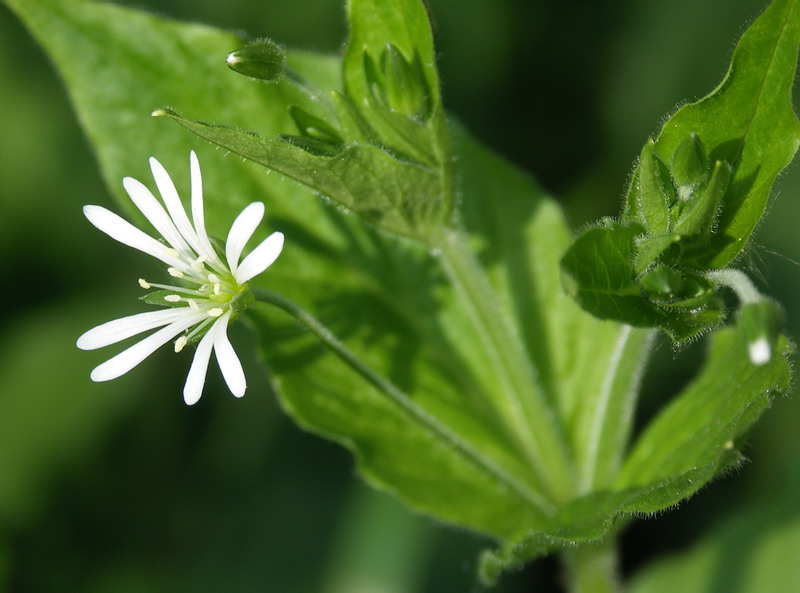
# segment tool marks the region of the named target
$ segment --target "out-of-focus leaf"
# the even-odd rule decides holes
[[[753,593],[794,591],[800,589],[800,565],[796,562],[797,551],[800,547],[800,518],[797,507],[795,490],[790,497],[774,504],[741,510],[714,528],[703,541],[684,552],[657,561],[634,576],[630,584],[630,593],[670,593],[676,591],[684,593]]]
[[[97,303],[83,302],[70,302],[18,319],[4,334],[0,349],[0,484],[0,527],[8,528],[26,520],[35,512],[46,494],[48,481],[68,464],[76,462],[107,436],[114,423],[129,406],[132,396],[150,380],[146,371],[107,386],[94,385],[89,379],[91,363],[86,354],[75,347],[75,339],[85,330],[90,311],[98,311]]]

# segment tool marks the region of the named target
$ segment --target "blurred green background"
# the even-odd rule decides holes
[[[121,380],[95,385],[88,371],[110,354],[78,352],[73,343],[82,330],[127,313],[139,292],[136,279],[156,266],[93,230],[80,213],[83,203],[110,204],[93,156],[52,67],[8,9],[0,8],[0,266],[4,285],[0,340],[0,590],[16,592],[251,591],[346,593],[440,593],[474,591],[475,554],[488,542],[411,514],[390,497],[369,491],[355,474],[353,461],[342,449],[297,430],[278,409],[264,370],[256,364],[247,330],[238,325],[232,337],[245,361],[250,388],[241,402],[229,396],[214,368],[200,404],[188,409],[180,397],[188,357],[154,356]],[[563,202],[575,228],[599,216],[616,214],[626,176],[644,140],[679,102],[701,97],[720,81],[735,40],[763,7],[763,1],[626,0],[432,0],[446,104],[483,141],[533,174]],[[747,453],[752,461],[669,514],[632,524],[623,536],[624,569],[628,575],[666,554],[682,551],[733,518],[752,517],[741,539],[765,538],[800,512],[800,403],[782,397],[754,430]],[[268,36],[290,46],[336,53],[346,34],[340,0],[247,1],[151,0],[134,3],[173,17],[210,23],[251,37]],[[786,306],[791,335],[800,335],[800,235],[800,179],[795,166],[780,179],[768,217],[755,238],[748,265],[760,284]],[[702,344],[675,353],[664,341],[646,381],[641,416],[646,418],[689,377],[702,352]],[[496,591],[555,591],[559,584],[558,566],[548,559],[506,578]],[[780,516],[762,516],[765,508],[780,508]]]

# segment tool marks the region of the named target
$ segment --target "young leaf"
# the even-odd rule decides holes
[[[655,150],[662,155],[674,155],[688,134],[695,134],[702,140],[712,160],[730,162],[733,173],[724,201],[716,230],[698,263],[707,268],[724,268],[742,251],[765,210],[772,185],[777,176],[791,161],[800,143],[800,125],[793,109],[792,90],[800,40],[800,4],[795,0],[775,0],[744,34],[734,52],[728,72],[718,87],[705,98],[681,108],[664,124],[655,144]]]
[[[663,320],[663,316],[647,299],[635,282],[636,272],[633,266],[636,240],[645,232],[639,225],[622,225],[609,221],[605,225],[592,228],[580,235],[567,252],[561,261],[565,289],[585,310],[602,319],[615,319],[635,326],[650,327],[659,325]]]

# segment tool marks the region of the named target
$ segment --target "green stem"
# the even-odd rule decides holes
[[[562,564],[566,572],[569,593],[622,593],[623,588],[619,575],[618,558],[615,537],[609,536],[603,542],[582,544],[575,548],[565,550],[562,554]]]
[[[576,485],[575,469],[570,460],[565,436],[556,418],[520,338],[503,312],[485,273],[458,231],[445,230],[433,238],[444,267],[457,291],[461,294],[482,341],[489,365],[495,370],[498,378],[500,399],[494,402],[502,419],[543,483],[558,504],[574,497]]]
[[[436,436],[446,442],[477,467],[503,483],[536,508],[546,514],[552,513],[554,509],[542,496],[529,488],[481,453],[420,407],[406,394],[396,386],[379,374],[350,350],[325,326],[317,319],[293,302],[275,293],[259,289],[251,289],[256,301],[255,305],[267,305],[277,307],[293,317],[310,331],[327,347],[344,362],[385,395],[402,410]]]
[[[720,270],[713,270],[706,273],[706,277],[717,285],[726,286],[733,290],[742,305],[758,302],[764,298],[757,290],[748,276],[743,272],[737,269],[729,268]]]

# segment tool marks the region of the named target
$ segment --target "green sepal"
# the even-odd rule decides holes
[[[672,231],[681,235],[705,235],[713,231],[716,220],[731,178],[732,172],[730,165],[723,161],[717,161],[710,180],[703,190],[693,196],[683,208]]]
[[[675,200],[674,189],[669,178],[669,173],[666,166],[656,154],[653,149],[654,145],[652,140],[648,140],[643,149],[640,159],[637,178],[638,182],[635,193],[638,207],[639,218],[646,230],[648,235],[660,235],[670,231],[670,212],[669,207]]]
[[[248,308],[255,302],[255,298],[252,292],[246,289],[242,289],[229,301],[229,306],[234,315],[236,315],[244,311]]]
[[[430,92],[422,68],[418,54],[414,53],[412,59],[408,60],[394,44],[388,43],[381,56],[379,72],[369,55],[365,53],[365,68],[373,95],[386,107],[396,113],[421,122],[427,119],[431,113]]]
[[[311,137],[290,135],[286,134],[282,134],[278,136],[280,140],[299,148],[303,150],[311,155],[323,157],[332,157],[341,153],[342,149],[341,145],[332,143],[327,141]]]
[[[635,243],[635,253],[633,261],[634,269],[637,275],[642,273],[668,249],[682,238],[674,233],[668,233],[662,235],[648,236],[643,235],[636,238]]]
[[[289,113],[302,136],[312,139],[324,142],[333,146],[340,146],[344,144],[344,140],[335,127],[323,120],[309,113],[298,106],[293,105],[288,108]]]
[[[678,191],[678,198],[683,201],[688,201],[694,189],[705,182],[708,174],[709,163],[704,144],[697,134],[692,132],[680,143],[673,154],[671,164],[671,174]]]
[[[268,82],[277,82],[284,75],[286,64],[286,52],[284,48],[269,39],[263,38],[249,43],[242,48],[229,53],[226,59],[226,64],[231,70],[257,80]]]

